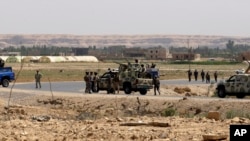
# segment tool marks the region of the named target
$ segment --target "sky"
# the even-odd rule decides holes
[[[149,34],[184,35],[212,35],[233,36],[250,37],[250,0],[0,0],[0,34],[63,34],[86,35],[134,35]]]

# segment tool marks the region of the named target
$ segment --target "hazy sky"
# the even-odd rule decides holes
[[[0,0],[0,34],[73,34],[82,35],[131,34],[171,34],[194,35],[214,35],[237,36],[245,36],[250,37],[250,0]]]

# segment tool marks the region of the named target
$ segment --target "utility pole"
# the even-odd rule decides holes
[[[191,59],[190,58],[191,54],[191,50],[189,46],[189,39],[187,40],[188,50],[188,54],[189,66],[189,71],[190,69],[190,63]]]

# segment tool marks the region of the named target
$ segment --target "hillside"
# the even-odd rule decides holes
[[[204,46],[224,48],[228,40],[233,40],[237,44],[250,44],[250,37],[239,37],[219,36],[215,36],[193,35],[75,35],[61,34],[57,35],[47,34],[49,35],[44,34],[38,35],[40,34],[20,35],[0,34],[0,47],[19,46],[23,45],[27,46],[40,45],[53,46],[76,47],[83,47],[96,46],[97,48],[110,46],[117,45],[125,45],[128,47],[147,47],[158,46],[160,45],[164,47],[169,47],[173,46],[178,47],[183,47],[188,46],[188,40],[189,42],[189,46],[192,47]]]

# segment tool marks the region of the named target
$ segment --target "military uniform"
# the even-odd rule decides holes
[[[39,88],[37,87],[41,88],[41,82],[40,81],[42,77],[42,75],[43,74],[39,73],[38,69],[37,72],[35,75],[36,88]]]
[[[93,87],[93,92],[98,92],[99,90],[98,86],[99,78],[98,74],[96,72],[94,73],[93,82],[94,82]]]
[[[85,89],[85,93],[90,93],[90,83],[89,72],[86,72],[85,76],[84,77],[85,85],[86,85]]]
[[[114,94],[117,89],[117,93],[119,94],[119,88],[120,90],[119,83],[119,76],[117,73],[114,77],[113,82]]]
[[[160,81],[157,76],[154,76],[153,79],[154,91],[154,95],[156,95],[156,89],[158,92],[160,96],[160,89],[159,91],[160,87]]]

